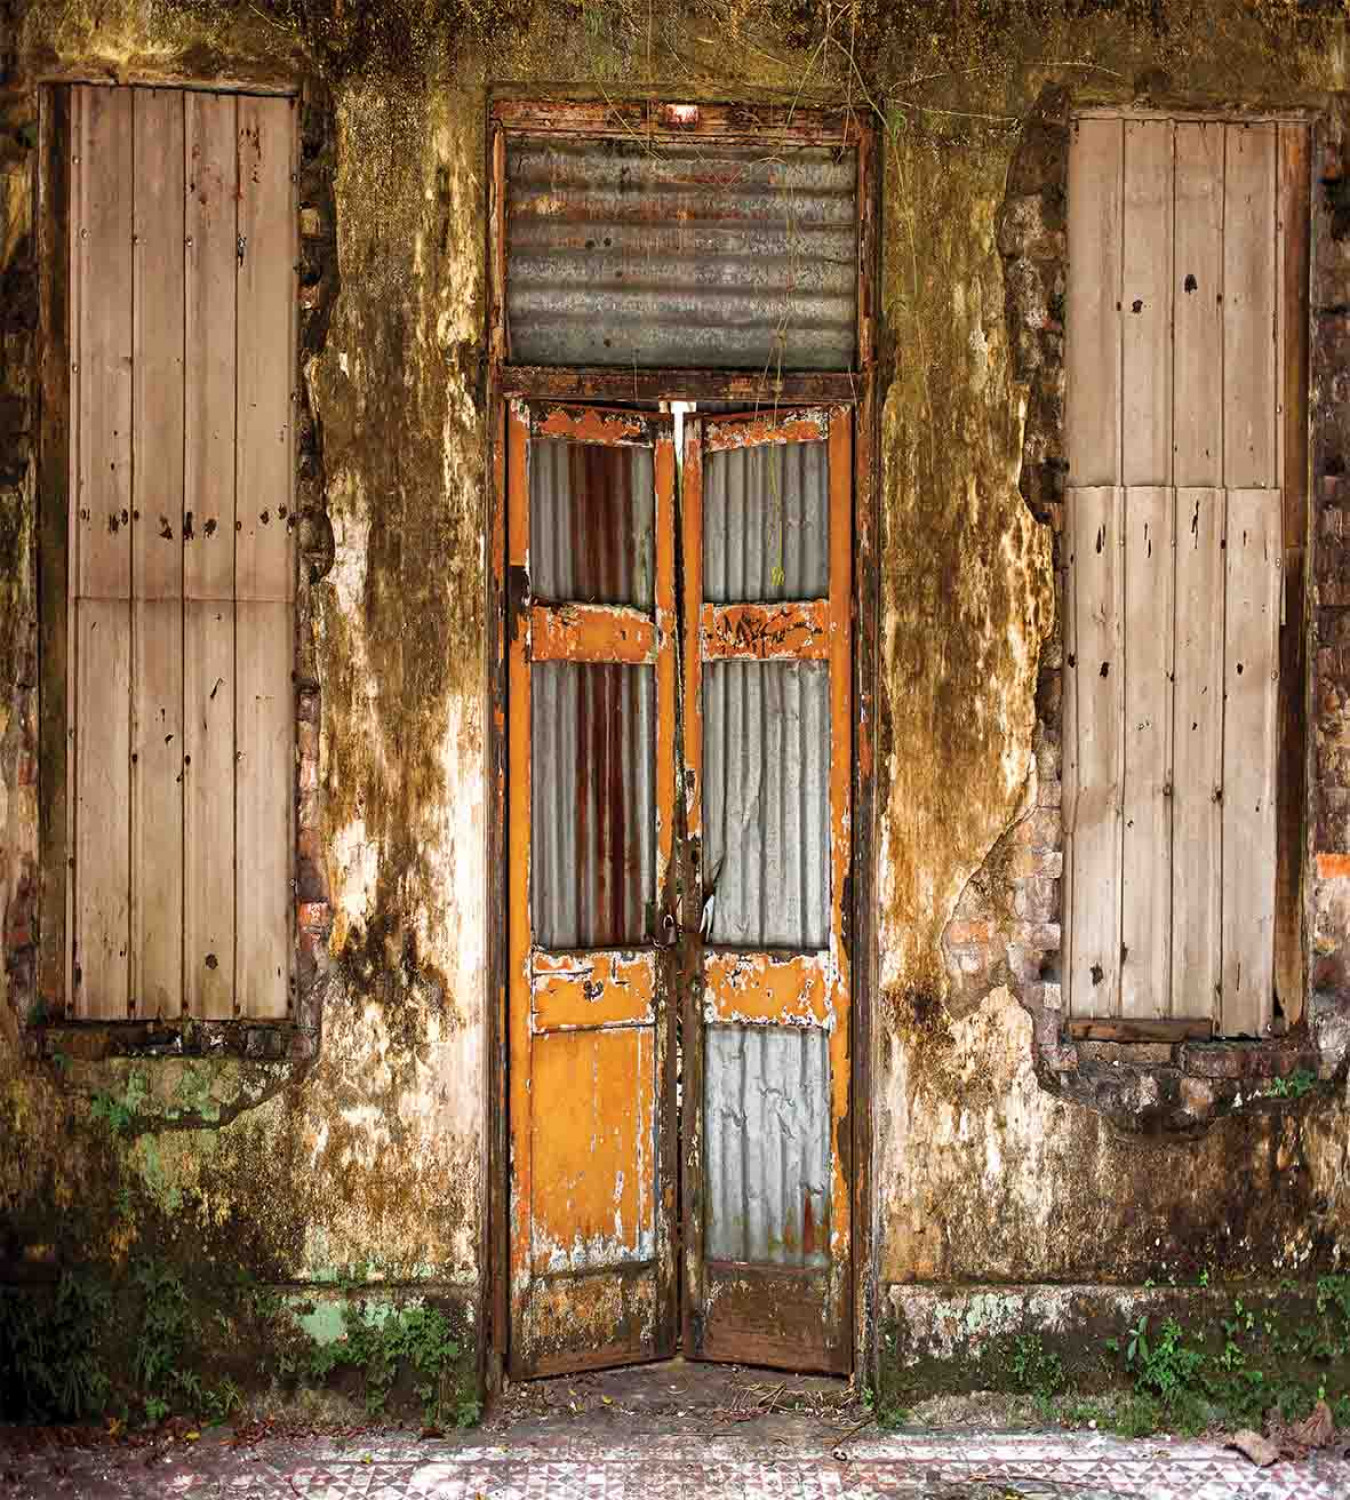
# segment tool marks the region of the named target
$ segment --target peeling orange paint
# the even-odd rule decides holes
[[[728,415],[707,423],[703,440],[709,452],[761,446],[773,443],[820,442],[828,437],[831,417],[828,408]]]
[[[702,612],[702,655],[705,660],[743,659],[826,660],[829,654],[829,612],[827,600],[765,604],[704,605]]]
[[[604,951],[588,954],[550,954],[536,951],[533,962],[533,1026],[536,1034],[548,1030],[621,1024],[649,1024],[655,1020],[655,954],[648,950],[623,953]]]
[[[833,971],[827,954],[780,955],[765,953],[717,952],[708,954],[704,963],[705,1017],[709,1022],[741,1024],[813,1024],[826,1028],[834,1027]]]
[[[531,659],[535,661],[565,661],[595,663],[618,662],[629,664],[648,664],[656,657],[656,629],[651,618],[636,609],[620,606],[569,604],[561,605],[534,604],[531,609]]]

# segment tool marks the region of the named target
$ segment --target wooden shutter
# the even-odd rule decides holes
[[[1277,883],[1277,741],[1282,709],[1280,624],[1300,632],[1306,451],[1298,432],[1306,421],[1307,131],[1301,123],[1088,116],[1076,121],[1070,159],[1069,229],[1065,659],[1065,976],[1072,1015],[1133,1020],[1207,1020],[1225,1034],[1262,1035],[1271,1025],[1276,969],[1277,893],[1289,890],[1283,855]],[[1280,964],[1285,1014],[1296,1006],[1300,964]],[[1282,941],[1297,944],[1297,922]]]
[[[70,557],[73,870],[70,885],[69,1005],[80,1018],[285,1016],[291,981],[294,563],[291,534],[293,329],[295,302],[294,111],[291,101],[169,90],[79,86],[70,90],[72,420]]]

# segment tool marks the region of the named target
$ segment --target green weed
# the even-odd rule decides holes
[[[308,1361],[308,1375],[323,1380],[339,1368],[353,1368],[362,1372],[366,1407],[371,1416],[382,1416],[400,1369],[410,1369],[426,1423],[469,1426],[478,1420],[479,1410],[475,1396],[460,1396],[452,1407],[446,1404],[446,1391],[454,1366],[462,1352],[445,1315],[433,1307],[418,1305],[391,1311],[380,1323],[370,1322],[350,1300],[343,1309],[344,1336],[333,1342],[315,1346]]]
[[[99,1415],[110,1397],[111,1384],[101,1358],[100,1345],[113,1311],[109,1286],[91,1276],[68,1272],[63,1274],[50,1301],[27,1289],[0,1289],[0,1415],[48,1421],[77,1420]]]

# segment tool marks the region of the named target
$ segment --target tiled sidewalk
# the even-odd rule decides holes
[[[1061,1500],[1102,1500],[1120,1495],[1155,1500],[1346,1500],[1350,1495],[1350,1461],[1320,1456],[1259,1471],[1237,1454],[1207,1443],[1157,1440],[1127,1442],[1094,1434],[949,1432],[874,1436],[864,1433],[835,1451],[804,1443],[768,1443],[736,1437],[638,1436],[625,1445],[546,1435],[504,1446],[480,1440],[419,1442],[403,1434],[371,1435],[366,1443],[268,1440],[242,1449],[211,1437],[152,1456],[145,1449],[51,1449],[36,1455],[7,1452],[0,1433],[0,1500],[47,1500],[75,1496],[98,1500],[419,1500],[691,1500],[704,1496],[743,1500],[823,1500],[827,1497],[928,1497],[932,1500]]]

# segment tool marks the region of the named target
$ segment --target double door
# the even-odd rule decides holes
[[[851,1366],[851,1248],[848,1170],[850,969],[847,942],[851,763],[852,409],[844,407],[728,415],[684,414],[513,401],[507,415],[508,691],[508,899],[510,1370],[518,1378],[671,1356],[843,1371]]]

